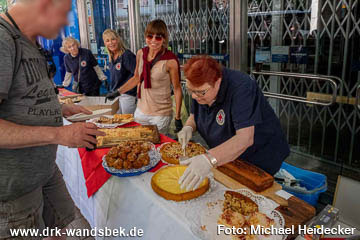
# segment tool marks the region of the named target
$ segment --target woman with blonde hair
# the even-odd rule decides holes
[[[103,40],[108,52],[110,65],[110,76],[111,80],[110,89],[110,93],[108,93],[107,98],[113,99],[119,96],[119,100],[120,108],[119,112],[125,114],[131,113],[132,114],[134,113],[136,106],[136,94],[137,90],[136,86],[129,89],[120,96],[118,89],[131,79],[134,75],[135,68],[136,64],[136,56],[130,50],[126,49],[123,42],[121,38],[117,32],[111,29],[106,29],[103,34]]]
[[[145,32],[145,37],[147,46],[137,51],[135,75],[125,84],[109,97],[110,100],[115,96],[122,94],[131,89],[139,84],[137,107],[135,113],[135,120],[141,124],[150,124],[157,125],[160,132],[167,133],[173,116],[171,93],[171,85],[172,85],[175,97],[176,107],[175,123],[177,131],[182,129],[182,123],[180,117],[182,98],[182,92],[180,82],[180,66],[177,58],[172,52],[167,49],[169,35],[166,24],[162,20],[158,19],[150,22],[147,26]]]
[[[60,50],[66,54],[64,57],[64,63],[66,72],[63,84],[66,87],[70,85],[72,77],[74,78],[73,84],[72,88],[74,92],[84,94],[87,96],[98,96],[100,88],[101,82],[102,80],[107,85],[106,79],[107,79],[100,67],[98,65],[97,61],[91,51],[87,49],[80,47],[79,41],[72,37],[68,37],[63,40]]]

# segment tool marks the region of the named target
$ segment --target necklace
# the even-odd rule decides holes
[[[161,49],[152,56],[150,53],[150,50],[148,56],[151,60],[152,61],[160,52],[162,55],[163,49],[162,47]]]
[[[19,27],[18,26],[12,17],[8,12],[7,10],[5,13],[5,14],[11,22],[12,23],[14,27],[20,31]]]

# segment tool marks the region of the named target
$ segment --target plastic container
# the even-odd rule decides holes
[[[303,190],[283,185],[282,186],[284,190],[290,193],[312,205],[316,207],[319,195],[327,190],[327,178],[325,175],[318,173],[302,169],[289,164],[283,161],[281,168],[286,170],[296,178],[301,180],[300,185],[306,188],[308,190]]]

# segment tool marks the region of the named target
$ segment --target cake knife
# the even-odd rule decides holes
[[[183,156],[181,156],[179,157],[179,161],[180,165],[182,165],[181,162],[187,160],[189,157],[186,156],[186,144],[185,147],[181,148],[183,149]]]

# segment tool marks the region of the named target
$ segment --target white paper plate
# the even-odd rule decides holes
[[[134,119],[132,119],[132,120],[128,122],[118,123],[110,124],[100,123],[96,122],[101,118],[99,117],[94,118],[87,121],[93,123],[98,127],[101,128],[116,128],[123,125],[127,124],[134,121]],[[113,118],[115,116],[111,115],[102,115],[105,117],[109,118]]]
[[[90,115],[85,114],[81,113],[73,115],[67,118],[67,120],[74,122],[81,121],[83,121],[98,117],[102,116],[108,113],[112,109],[98,109],[100,110],[96,110]]]

